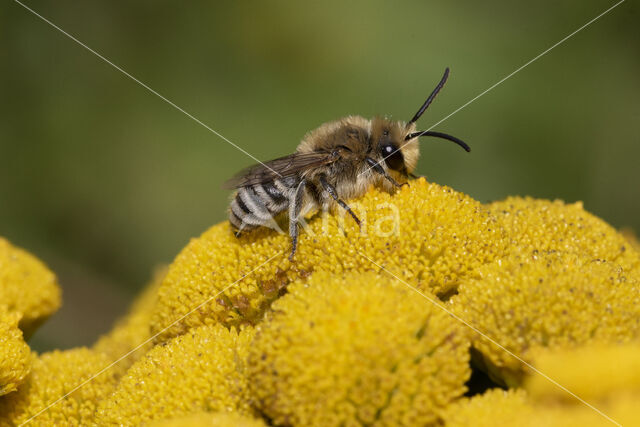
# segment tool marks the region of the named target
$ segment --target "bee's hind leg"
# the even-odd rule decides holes
[[[302,179],[298,185],[293,199],[289,207],[289,233],[292,244],[292,249],[288,260],[292,261],[297,248],[299,230],[298,223],[298,218],[300,214],[306,184],[306,180]]]
[[[244,223],[240,221],[239,225],[237,225],[232,222],[231,223],[233,233],[236,238],[240,238],[243,234],[245,228],[245,224]]]
[[[361,226],[361,222],[349,206],[341,199],[339,197],[336,190],[326,179],[325,175],[320,175],[319,182],[327,193],[343,208],[348,212],[359,226]]]
[[[241,222],[239,227],[234,226],[233,228],[234,228],[233,232],[235,237],[240,238],[244,236],[256,228],[255,226],[242,222]]]

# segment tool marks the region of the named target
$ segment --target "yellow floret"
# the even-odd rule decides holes
[[[465,328],[439,307],[385,275],[372,273],[348,273],[344,276],[317,271],[306,281],[289,286],[289,293],[274,303],[269,319],[260,325],[249,354],[250,387],[258,408],[277,425],[331,426],[336,425],[425,425],[439,420],[442,410],[450,401],[464,393],[470,370],[468,364],[468,334]]]
[[[260,419],[242,415],[235,413],[227,413],[223,412],[213,413],[200,412],[177,418],[162,420],[149,423],[149,427],[266,427],[265,422]]]
[[[19,326],[27,337],[31,335],[38,326],[59,308],[61,302],[60,289],[56,281],[55,275],[39,260],[24,250],[13,246],[5,239],[0,236],[0,302],[8,306],[9,311],[21,313]]]
[[[346,271],[380,271],[378,267],[360,253],[421,289],[438,294],[448,293],[455,289],[461,279],[473,274],[476,268],[502,255],[506,244],[502,231],[494,219],[479,202],[459,192],[419,179],[392,195],[373,189],[360,199],[349,202],[364,223],[361,231],[351,217],[337,214],[311,217],[307,231],[302,231],[297,252],[293,263],[287,259],[291,249],[289,236],[266,229],[254,230],[238,240],[227,222],[216,225],[189,243],[175,259],[160,290],[152,322],[153,333],[161,331],[179,321],[161,335],[160,340],[183,333],[191,327],[218,321],[226,325],[256,324],[269,305],[290,282],[321,270],[339,274]],[[196,311],[185,318],[180,318],[197,307]]]
[[[533,355],[533,361],[538,369],[582,398],[591,402],[608,398],[612,393],[627,392],[632,392],[640,395],[640,341],[619,345],[595,343],[574,349],[562,349],[553,351],[548,349],[540,350]],[[575,398],[539,375],[532,373],[526,378],[525,387],[533,398],[539,401],[555,400],[575,403]]]
[[[25,343],[22,332],[18,327],[18,322],[20,317],[19,313],[9,313],[5,306],[0,305],[0,396],[15,391],[19,385],[23,382],[30,369],[31,359],[29,346]]]
[[[125,317],[119,320],[111,331],[102,337],[94,344],[93,349],[106,355],[114,362],[127,354],[126,358],[118,362],[113,368],[119,378],[137,360],[145,354],[152,346],[150,330],[150,323],[152,310],[156,302],[158,290],[166,273],[166,268],[162,267],[156,271],[152,280],[134,302]]]
[[[121,379],[114,393],[100,405],[96,417],[99,425],[138,425],[148,421],[176,417],[199,411],[237,411],[241,413],[250,413],[247,383],[244,371],[245,360],[248,347],[253,336],[253,329],[247,328],[238,333],[234,329],[230,331],[221,325],[197,327],[187,333],[155,347],[133,365]]]
[[[618,264],[630,271],[640,267],[640,256],[623,236],[603,220],[585,211],[581,202],[567,204],[558,200],[554,201],[515,197],[510,197],[504,200],[493,203],[487,206],[510,235],[512,251],[527,253],[537,252],[558,251],[580,253],[589,258],[605,260]]]
[[[447,407],[444,418],[446,427],[466,427],[523,426],[522,421],[530,418],[533,413],[533,408],[524,391],[520,390],[513,390],[491,389],[483,394],[469,398],[462,399]]]
[[[461,318],[520,357],[528,360],[532,349],[539,347],[572,347],[596,340],[611,342],[627,341],[640,335],[640,283],[615,264],[569,253],[541,253],[528,258],[513,256],[498,261],[477,270],[480,278],[467,281],[459,287],[459,293],[450,300],[451,307]],[[502,349],[477,334],[473,340],[476,358],[497,381],[513,386],[521,383],[524,368],[520,361],[510,355]]]
[[[105,356],[85,348],[78,348],[66,351],[55,351],[33,358],[31,371],[22,385],[14,392],[0,398],[0,426],[13,426],[26,422],[36,415],[31,421],[29,425],[40,426],[64,425],[69,426],[88,425],[91,421],[98,402],[112,392],[116,381],[113,375],[108,371],[96,376],[110,362]],[[60,401],[57,400],[91,377],[95,378]],[[57,401],[53,406],[38,415],[36,414]]]

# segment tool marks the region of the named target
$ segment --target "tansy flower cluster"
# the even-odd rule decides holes
[[[595,425],[640,424],[640,256],[632,233],[620,233],[576,204],[514,197],[486,205],[451,189],[418,179],[391,195],[374,189],[350,204],[363,221],[362,228],[341,212],[307,216],[295,260],[289,261],[289,238],[272,230],[260,229],[237,239],[227,222],[215,225],[190,242],[166,269],[159,270],[125,317],[91,347],[37,354],[30,350],[24,339],[60,305],[60,292],[53,273],[31,255],[0,238],[0,426],[32,425],[269,426],[386,425],[390,426]]]

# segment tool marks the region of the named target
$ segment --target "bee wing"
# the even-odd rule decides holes
[[[310,152],[308,153],[296,153],[269,161],[251,166],[241,171],[224,184],[224,188],[232,189],[270,182],[277,178],[281,178],[295,175],[308,169],[329,164],[337,160],[337,154],[328,152]]]

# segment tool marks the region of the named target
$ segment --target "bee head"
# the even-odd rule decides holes
[[[412,173],[416,166],[419,155],[419,145],[414,143],[421,136],[433,136],[451,141],[459,145],[469,153],[470,147],[460,139],[444,133],[432,131],[416,131],[416,122],[427,109],[447,80],[450,68],[446,68],[443,77],[423,104],[408,123],[394,122],[379,118],[372,120],[372,139],[379,154],[388,168],[400,174],[405,177]]]
[[[417,144],[408,144],[404,141],[407,135],[406,123],[394,121],[379,117],[372,120],[371,131],[371,139],[373,143],[373,147],[381,164],[384,163],[389,171],[395,172],[405,179],[414,170],[417,164],[419,153],[419,148]],[[412,126],[411,131],[415,130],[415,125]]]

